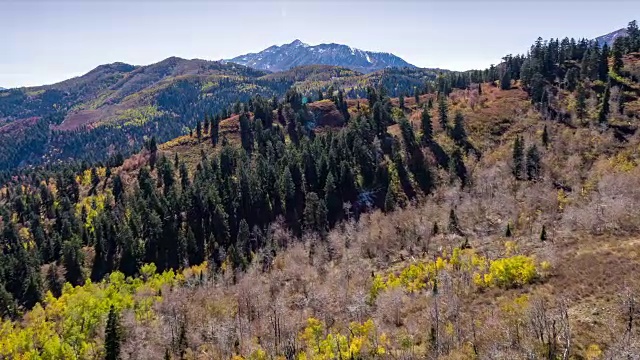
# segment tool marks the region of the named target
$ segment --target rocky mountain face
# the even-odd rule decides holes
[[[295,40],[291,43],[280,46],[272,46],[260,52],[247,54],[238,56],[227,61],[259,69],[273,72],[287,70],[294,67],[308,65],[330,65],[343,67],[365,73],[392,67],[416,67],[391,53],[366,51],[339,44],[321,44],[313,46],[306,44],[299,40]]]
[[[615,41],[618,37],[622,37],[627,35],[627,31],[623,28],[601,36],[596,38],[595,40],[596,40],[599,46],[604,46],[602,45],[606,44],[610,47],[612,46]]]

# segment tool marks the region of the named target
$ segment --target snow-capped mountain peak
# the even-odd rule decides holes
[[[384,52],[371,52],[345,45],[332,43],[328,44],[309,45],[297,39],[290,43],[279,46],[274,45],[260,52],[241,55],[227,61],[263,70],[274,71],[280,71],[303,65],[330,65],[348,68],[365,73],[389,67],[415,67],[402,59],[392,54]]]

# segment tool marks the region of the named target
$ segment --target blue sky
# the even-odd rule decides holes
[[[48,84],[83,74],[101,64],[119,61],[137,65],[150,64],[171,56],[216,60],[259,51],[271,45],[288,43],[297,38],[309,44],[328,42],[341,43],[366,50],[391,52],[418,66],[462,70],[487,67],[509,53],[524,53],[537,37],[595,37],[623,27],[634,18],[640,18],[640,1],[562,1],[540,0],[535,2],[502,0],[498,1],[427,0],[418,2],[403,0],[353,1],[237,1],[233,2],[194,0],[178,1],[135,0],[124,2],[29,0],[24,1],[0,0],[0,87],[12,87]]]

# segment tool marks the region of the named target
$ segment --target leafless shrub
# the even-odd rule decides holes
[[[637,168],[630,172],[626,173],[604,174],[598,183],[597,189],[591,195],[588,203],[575,205],[568,208],[563,217],[564,224],[573,230],[585,230],[595,234],[606,232],[629,233],[640,229],[640,216],[629,210],[638,207],[640,203],[640,189],[638,181],[640,172]]]

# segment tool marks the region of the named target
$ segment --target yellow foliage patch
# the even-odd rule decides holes
[[[322,360],[364,358],[373,358],[386,353],[387,338],[385,334],[378,335],[375,325],[371,319],[368,320],[361,324],[353,321],[349,326],[348,331],[344,331],[347,335],[338,332],[326,331],[324,323],[321,321],[312,317],[308,319],[306,326],[300,337],[305,346],[303,351],[296,357],[300,360]]]
[[[483,288],[494,286],[508,288],[522,286],[531,283],[541,276],[533,257],[522,255],[508,256],[517,251],[517,247],[514,242],[509,241],[505,244],[507,257],[491,260],[479,255],[472,249],[465,249],[455,248],[451,256],[447,256],[446,251],[434,261],[422,261],[409,264],[396,273],[391,273],[385,277],[379,274],[374,277],[369,292],[369,301],[374,302],[382,291],[392,288],[401,287],[410,292],[416,292],[432,288],[438,273],[444,270],[451,272],[465,272],[470,273],[476,286]],[[552,267],[549,262],[543,261],[540,265],[542,272],[548,273]]]

